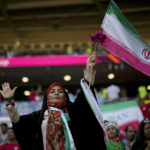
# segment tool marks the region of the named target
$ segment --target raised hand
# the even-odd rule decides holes
[[[86,66],[86,70],[90,72],[93,67],[95,66],[97,59],[96,52],[93,52],[91,56],[88,58]]]
[[[10,98],[12,98],[14,96],[15,90],[16,92],[17,87],[15,87],[12,89],[10,88],[10,84],[7,82],[6,82],[2,84],[2,90],[0,90],[0,92],[5,99]]]

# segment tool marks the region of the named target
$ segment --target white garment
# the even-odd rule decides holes
[[[111,101],[112,100],[120,98],[119,97],[120,88],[116,85],[112,84],[113,85],[108,86],[106,90],[108,95],[109,100]]]
[[[8,134],[7,133],[3,134],[1,132],[0,137],[0,145],[1,145],[5,144],[8,138]]]
[[[104,104],[105,102],[105,100],[101,92],[97,92],[96,96],[98,105],[100,106]]]
[[[69,100],[73,103],[75,100],[75,96],[71,93],[69,93],[68,96],[69,96]]]
[[[43,140],[44,150],[46,150],[46,132],[47,128],[48,116],[49,112],[48,114],[48,110],[46,110],[44,114],[44,118],[42,122],[41,128],[42,130]]]
[[[36,101],[40,101],[41,99],[41,97],[37,95],[36,94],[35,99]]]

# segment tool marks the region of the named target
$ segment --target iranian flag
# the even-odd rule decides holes
[[[149,76],[150,76],[150,45],[142,38],[128,21],[117,6],[113,1],[111,1],[108,8],[101,26],[101,30],[100,31],[101,35],[105,35],[102,37],[106,37],[104,39],[100,41],[100,44],[107,50],[116,56],[128,63],[135,68]]]
[[[138,129],[139,123],[144,119],[141,111],[136,101],[128,101],[126,102],[119,102],[117,103],[104,105],[100,106],[100,109],[102,113],[104,121],[105,120],[116,120],[121,131],[124,132],[126,126],[128,125],[132,125],[137,129]]]

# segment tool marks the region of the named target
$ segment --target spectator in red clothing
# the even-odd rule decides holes
[[[29,96],[29,100],[32,102],[35,102],[35,97],[36,93],[35,95],[35,91],[36,90],[32,89]]]
[[[8,138],[9,142],[0,147],[0,150],[21,150],[21,149],[16,139],[14,132],[12,128],[9,128],[8,131]]]
[[[8,141],[8,132],[7,134],[8,127],[6,123],[1,123],[0,126],[1,131],[0,136],[0,146],[4,144]]]

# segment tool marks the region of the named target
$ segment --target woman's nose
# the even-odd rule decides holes
[[[56,91],[55,94],[56,95],[58,95],[60,93]]]

